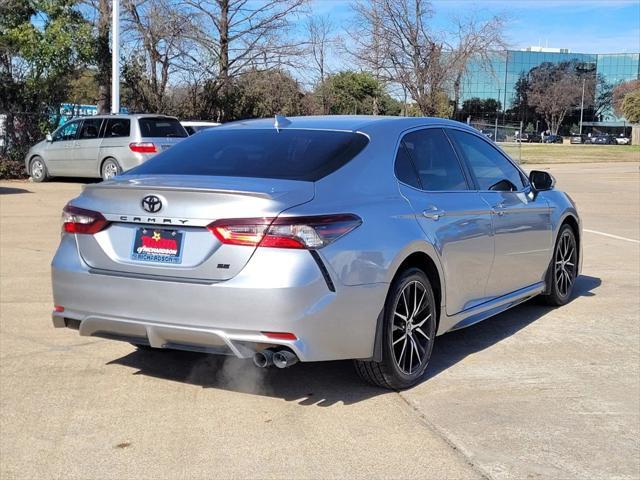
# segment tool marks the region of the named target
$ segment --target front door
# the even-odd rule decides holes
[[[492,220],[490,210],[478,193],[469,189],[470,183],[447,137],[441,128],[428,128],[411,132],[403,137],[396,159],[396,175],[400,181],[400,190],[413,207],[416,217],[424,232],[426,241],[435,246],[439,254],[446,287],[446,313],[452,315],[487,301],[486,286],[494,256],[494,241],[492,235]]]
[[[55,132],[52,137],[52,142],[49,144],[45,154],[45,161],[50,174],[56,176],[73,175],[73,169],[75,150],[75,142],[81,120],[75,120],[64,125]]]
[[[501,296],[542,281],[549,263],[553,245],[550,212],[550,208],[546,200],[532,192],[525,175],[498,149],[487,140],[478,135],[454,129],[448,129],[447,133],[454,142],[460,154],[466,161],[480,196],[491,210],[495,244],[495,257],[488,284],[488,295]]]

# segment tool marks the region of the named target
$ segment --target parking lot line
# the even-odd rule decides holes
[[[583,231],[596,234],[616,239],[640,244],[640,240],[633,239],[606,233],[594,230],[587,229],[583,229]]]

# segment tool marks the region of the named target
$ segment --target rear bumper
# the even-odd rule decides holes
[[[113,273],[92,271],[80,258],[74,237],[65,235],[52,264],[52,276],[54,303],[64,307],[64,312],[53,312],[53,326],[78,328],[80,335],[90,335],[148,344],[154,347],[195,350],[249,357],[256,350],[271,345],[282,345],[291,348],[302,361],[313,361],[358,358],[372,357],[377,318],[383,306],[388,284],[344,286],[334,280],[336,292],[330,291],[320,269],[308,251],[269,249],[259,249],[241,272],[230,280],[210,284],[169,281],[157,278],[123,277]],[[267,337],[261,332],[291,332],[298,340],[275,340]]]

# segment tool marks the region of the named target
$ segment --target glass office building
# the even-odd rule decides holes
[[[482,99],[494,99],[500,102],[503,110],[511,108],[514,100],[516,83],[521,76],[526,74],[533,68],[547,62],[556,63],[568,61],[575,61],[583,64],[586,69],[592,70],[601,75],[607,83],[615,85],[622,82],[636,79],[640,79],[640,53],[606,54],[591,54],[571,53],[564,49],[557,49],[553,51],[525,50],[521,51],[511,50],[494,53],[490,65],[475,63],[471,64],[467,74],[463,80],[461,90],[461,101],[476,97]],[[618,118],[610,111],[603,114],[597,123],[622,125],[622,120]]]

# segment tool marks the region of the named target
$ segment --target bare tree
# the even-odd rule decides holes
[[[436,115],[441,109],[443,95],[454,89],[456,100],[460,94],[460,83],[471,59],[488,58],[491,50],[502,47],[502,22],[497,16],[485,22],[474,19],[456,21],[456,32],[452,36],[432,30],[430,22],[434,14],[431,3],[426,0],[357,0],[354,4],[356,23],[351,34],[352,46],[350,51],[363,67],[371,70],[387,81],[397,83],[412,97],[423,115]]]
[[[132,57],[131,66],[125,72],[125,78],[129,80],[129,87],[134,90],[139,99],[140,106],[146,110],[163,113],[168,107],[167,90],[171,76],[179,70],[179,64],[183,55],[188,49],[187,39],[192,35],[194,27],[189,16],[179,5],[167,0],[125,0],[123,5],[126,12],[125,22],[126,30],[132,38]]]
[[[613,88],[612,97],[612,104],[615,114],[620,117],[624,116],[622,109],[622,104],[625,96],[630,93],[634,91],[640,90],[640,79],[636,80],[631,80],[626,82],[622,82],[618,84]]]
[[[537,112],[543,115],[546,123],[552,134],[556,134],[562,124],[567,113],[579,107],[582,99],[583,83],[585,88],[584,101],[584,106],[588,108],[594,105],[596,78],[595,71],[581,71],[580,66],[577,62],[563,62],[558,64],[546,63],[532,69],[529,73],[529,82],[528,99],[530,104],[536,108]]]
[[[228,95],[233,79],[250,70],[265,70],[282,67],[290,62],[292,57],[300,54],[301,42],[294,40],[288,33],[291,18],[308,0],[270,0],[259,2],[253,2],[249,0],[186,0],[185,5],[189,6],[198,22],[198,31],[191,37],[199,48],[184,55],[192,61],[193,65],[208,73],[211,80],[208,84],[208,96],[213,99],[218,95]],[[223,119],[225,114],[224,110],[218,110],[217,115],[219,120]]]
[[[338,40],[334,33],[334,27],[329,17],[325,16],[311,16],[307,18],[306,23],[308,50],[312,65],[311,68],[314,85],[320,98],[321,110],[322,114],[327,114],[329,109],[328,101],[328,97],[325,86],[328,70],[327,60]]]
[[[504,26],[504,21],[500,16],[495,16],[485,21],[481,21],[473,15],[465,19],[457,19],[453,42],[448,45],[448,49],[452,54],[450,63],[453,75],[454,116],[459,107],[461,92],[461,84],[464,77],[468,72],[469,67],[472,61],[478,66],[487,70],[490,75],[495,75],[493,68],[493,62],[507,47],[503,34]]]

